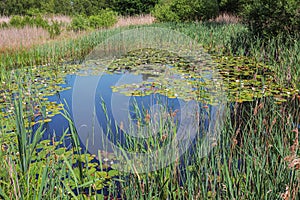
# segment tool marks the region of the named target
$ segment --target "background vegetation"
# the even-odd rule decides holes
[[[121,15],[132,15],[152,13],[157,20],[161,22],[176,22],[200,20],[208,20],[216,17],[221,13],[230,13],[241,17],[251,30],[253,34],[264,37],[281,34],[290,34],[294,35],[298,33],[300,29],[300,1],[296,0],[276,0],[272,1],[266,0],[199,0],[192,1],[184,0],[153,0],[149,1],[143,0],[115,0],[111,1],[103,0],[51,0],[47,1],[43,0],[13,0],[9,1],[5,0],[0,0],[0,15],[6,16],[17,15],[27,15],[31,16],[43,13],[62,14],[72,16],[95,16],[90,18],[90,25],[84,23],[82,19],[78,19],[76,23],[81,22],[76,29],[84,29],[87,27],[92,27],[96,28],[101,25],[102,26],[104,20],[99,21],[99,17],[104,9],[110,9]],[[105,22],[103,26],[106,27],[116,20],[109,22]]]

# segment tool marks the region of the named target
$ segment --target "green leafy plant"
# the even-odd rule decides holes
[[[145,13],[149,13],[158,2],[158,0],[112,0],[110,4],[111,4],[111,8],[115,11],[123,15],[136,15]]]
[[[25,25],[24,22],[23,18],[21,16],[15,15],[16,16],[12,16],[9,22],[9,25],[15,27],[23,27]]]
[[[103,10],[97,15],[93,15],[88,18],[89,27],[95,29],[101,28],[105,27],[106,28],[110,27],[116,23],[117,21],[117,13],[109,9],[105,9],[107,10]]]
[[[78,15],[74,17],[71,22],[70,28],[75,31],[79,31],[86,30],[90,27],[88,27],[88,22],[86,18],[85,17],[81,15]]]
[[[86,17],[82,15],[78,15],[72,19],[71,25],[70,28],[71,29],[75,31],[85,30],[92,29],[106,28],[110,27],[116,23],[117,21],[117,13],[109,9],[104,9],[106,10],[101,10],[98,15],[94,15],[87,17]]]
[[[261,35],[268,38],[271,36],[277,35],[281,33],[295,34],[299,33],[300,27],[300,1],[294,0],[276,0],[272,1],[266,0],[253,0],[249,1],[245,1],[243,4],[243,9],[242,13],[244,20],[249,26],[252,32],[257,35]]]
[[[207,20],[215,17],[218,13],[218,4],[216,0],[198,0],[194,1],[182,0],[171,0],[169,1],[163,1],[155,6],[153,11],[152,12],[152,13],[158,20],[162,22],[167,21],[186,21],[203,20]]]
[[[52,21],[51,25],[48,26],[48,31],[50,35],[50,39],[51,37],[52,39],[61,34],[61,25],[56,21]]]

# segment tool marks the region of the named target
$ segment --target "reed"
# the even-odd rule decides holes
[[[126,26],[139,25],[148,25],[154,23],[155,19],[154,17],[149,14],[149,15],[130,16],[125,17],[123,16],[122,16],[118,18],[118,22],[114,25],[114,28],[122,27]]]

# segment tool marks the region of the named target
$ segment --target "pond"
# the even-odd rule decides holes
[[[163,161],[167,163],[176,158],[172,156],[175,152],[181,154],[188,150],[193,143],[195,138],[201,138],[208,149],[204,154],[208,152],[212,143],[217,140],[219,132],[217,127],[220,123],[225,111],[226,97],[222,96],[222,91],[217,92],[218,83],[213,89],[207,82],[218,82],[213,72],[207,69],[202,75],[194,76],[193,71],[186,70],[182,67],[187,65],[187,61],[168,52],[160,50],[147,48],[131,51],[120,58],[116,59],[104,68],[99,60],[91,65],[83,66],[79,73],[72,75],[67,75],[65,83],[61,87],[70,89],[59,92],[55,95],[47,97],[49,101],[65,105],[71,115],[83,149],[94,155],[98,155],[99,151],[114,153],[118,156],[124,156],[122,151],[127,150],[126,157],[132,159],[153,159],[153,154],[145,154],[151,150],[155,152],[157,148],[170,157]],[[59,136],[69,127],[69,121],[63,115],[55,115],[46,126],[46,133],[43,139],[48,139],[54,135]],[[165,54],[163,63],[157,58],[142,65],[138,65],[134,63],[129,64],[128,59],[132,59],[133,54],[141,61],[143,56],[153,59],[158,53]],[[168,136],[175,144],[163,146],[156,144],[151,147],[147,146],[150,141],[159,141]],[[138,151],[143,153],[143,158],[136,155],[131,146],[134,139],[136,144],[142,145]],[[186,62],[180,65],[173,61],[177,59],[181,59]],[[158,168],[154,163],[149,171]],[[127,61],[125,66],[123,60]],[[139,170],[144,171],[141,167]],[[172,135],[176,135],[174,139]]]
[[[284,102],[286,98],[298,92],[297,91],[277,85],[274,78],[270,67],[250,58],[210,55],[196,42],[184,35],[164,29],[148,28],[149,29],[130,30],[113,36],[102,43],[88,55],[83,63],[78,67],[79,71],[75,74],[67,74],[65,84],[59,86],[69,89],[47,97],[52,102],[56,102],[65,106],[70,114],[84,150],[100,159],[106,159],[106,157],[100,158],[99,152],[107,152],[114,153],[113,159],[136,163],[134,171],[143,172],[152,171],[166,166],[191,148],[200,141],[202,148],[200,157],[205,157],[217,142],[227,110],[234,102],[249,102],[269,96],[274,96],[278,103]],[[47,125],[45,139],[51,138],[54,134],[59,137],[68,127],[69,121],[61,115],[55,115]],[[133,171],[132,167],[123,164],[114,167],[121,171]],[[152,163],[147,166],[138,163]],[[71,145],[70,141],[67,145]]]

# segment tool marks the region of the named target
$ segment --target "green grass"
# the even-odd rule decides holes
[[[66,130],[62,138],[53,137],[41,142],[39,140],[44,131],[41,123],[36,135],[32,133],[30,117],[33,108],[25,109],[24,105],[32,103],[32,99],[25,94],[29,86],[23,83],[35,78],[35,74],[27,70],[27,66],[43,65],[56,66],[54,71],[65,70],[68,66],[59,64],[65,62],[75,60],[81,60],[95,47],[111,35],[136,26],[93,32],[78,39],[61,42],[55,42],[35,47],[28,51],[20,51],[0,55],[0,81],[4,88],[8,88],[18,93],[18,98],[9,100],[12,113],[4,116],[1,110],[0,129],[0,161],[0,199],[73,199],[102,199],[103,195],[98,195],[93,192],[109,184],[109,193],[115,197],[119,191],[122,197],[129,199],[280,199],[282,194],[289,194],[292,199],[300,196],[300,176],[299,165],[292,167],[291,163],[299,157],[299,141],[297,124],[300,124],[300,97],[296,94],[280,104],[272,97],[267,97],[244,103],[231,103],[231,112],[227,111],[222,132],[214,148],[207,157],[201,157],[199,144],[195,146],[194,154],[186,153],[182,158],[184,165],[174,162],[167,167],[152,172],[141,174],[135,172],[135,167],[131,166],[132,173],[119,172],[118,180],[114,180],[115,172],[109,174],[104,170],[103,163],[97,163],[91,164],[92,156],[80,153],[76,131],[68,114],[62,111],[69,122],[72,135],[68,135]],[[170,28],[185,33],[203,45],[207,51],[214,55],[231,56],[248,56],[270,66],[275,73],[274,78],[283,88],[288,87],[299,90],[300,86],[300,39],[280,36],[266,41],[250,35],[245,27],[239,24],[231,25],[208,23],[171,24],[166,23],[150,25],[165,28]],[[141,147],[140,141],[128,140],[132,151]],[[175,134],[176,130],[169,119],[171,130],[160,126],[161,137],[166,130]],[[72,149],[67,149],[60,146],[66,140],[70,140],[74,143]],[[160,143],[151,138],[146,143],[160,149]],[[38,99],[36,105],[45,105],[43,99]],[[41,109],[41,114],[45,119],[47,114],[45,110]],[[86,163],[76,167],[76,163]],[[15,71],[20,70],[19,74],[10,72]]]

